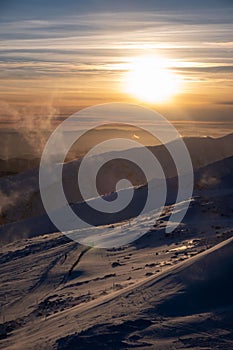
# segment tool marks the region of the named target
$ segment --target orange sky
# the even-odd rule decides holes
[[[1,36],[0,85],[0,111],[1,125],[6,126],[18,121],[27,124],[30,117],[34,121],[37,115],[50,118],[62,114],[72,113],[83,107],[112,101],[131,102],[148,106],[164,114],[168,119],[189,121],[193,123],[204,122],[215,122],[228,124],[232,122],[233,63],[232,52],[233,48],[232,35],[232,8],[204,9],[198,11],[150,11],[120,12],[116,13],[96,11],[68,13],[42,18],[19,15],[12,10],[13,17],[3,19],[0,24]],[[124,88],[125,76],[135,58],[148,55],[163,58],[168,63],[166,68],[182,80],[182,87],[169,99],[163,102],[148,103],[126,92]]]

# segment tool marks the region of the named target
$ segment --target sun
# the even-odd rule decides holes
[[[150,103],[159,103],[164,102],[170,99],[179,92],[180,88],[180,80],[178,76],[169,70],[168,66],[168,62],[164,59],[160,57],[150,56],[146,56],[144,57],[134,58],[128,67],[128,70],[124,77],[124,88],[125,92],[140,100]]]

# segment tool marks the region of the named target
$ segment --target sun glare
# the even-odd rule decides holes
[[[170,99],[179,92],[180,88],[180,82],[179,77],[168,69],[168,63],[165,59],[158,57],[150,56],[146,56],[133,59],[125,76],[124,87],[125,92],[139,99],[149,103],[158,103],[166,101]]]

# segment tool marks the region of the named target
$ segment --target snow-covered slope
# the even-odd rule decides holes
[[[90,233],[96,241],[106,240],[109,235],[132,237],[133,242],[119,248],[102,249],[86,247],[72,241],[57,231],[45,215],[1,227],[0,234],[2,242],[0,253],[0,349],[9,350],[26,350],[127,349],[134,348],[163,350],[200,349],[219,349],[228,350],[233,348],[233,284],[232,280],[233,266],[233,237],[232,165],[233,159],[229,158],[200,169],[195,175],[196,186],[193,199],[187,214],[182,223],[174,232],[167,234],[165,229],[172,210],[180,210],[179,204],[175,209],[168,201],[159,220],[156,220],[153,212],[124,221],[125,216],[112,218],[117,222],[113,225],[100,219],[99,226]],[[145,194],[143,187],[137,190],[134,204],[126,214],[127,218],[139,209],[139,204]],[[86,212],[85,205],[81,204],[73,204],[73,209]],[[167,183],[172,192],[176,188],[176,180],[172,179]]]
[[[2,317],[0,349],[48,349],[72,350],[77,349],[123,349],[127,348],[181,349],[186,348],[201,349],[205,344],[205,348],[227,350],[232,348],[233,341],[232,326],[233,313],[232,278],[233,267],[232,263],[233,245],[233,238],[217,245],[220,238],[216,236],[195,238],[189,233],[181,232],[172,240],[164,235],[163,229],[150,237],[151,245],[139,248],[133,245],[114,250],[85,249],[57,234],[28,241],[22,241],[8,246],[5,252],[0,256],[1,264],[1,289]]]
[[[200,227],[205,225],[206,219],[209,223],[213,221],[226,222],[227,218],[231,216],[233,208],[232,197],[233,157],[230,157],[202,168],[195,173],[195,180],[194,201],[186,217],[190,218],[193,212],[192,207],[197,203],[198,213],[194,216],[200,223]],[[87,203],[75,203],[71,205],[74,212],[88,222],[96,226],[110,225],[114,223],[121,222],[137,216],[142,210],[147,197],[147,187],[140,187],[135,189],[133,199],[130,205],[124,210],[119,213],[107,215],[103,213],[98,214],[89,207]],[[0,235],[2,243],[6,243],[18,239],[27,238],[44,234],[56,232],[57,228],[51,222],[47,215],[35,217],[18,222],[6,225],[0,226]],[[175,202],[177,191],[177,178],[167,180],[168,192],[166,205],[170,205]],[[154,189],[160,187],[160,180],[153,180]],[[98,199],[91,199],[89,203],[98,201]],[[145,217],[153,215],[145,213]],[[136,236],[139,237],[142,231]],[[197,196],[201,198],[200,200],[196,198]],[[139,220],[144,220],[141,216]],[[101,228],[96,231],[100,232]],[[204,217],[208,215],[207,219]],[[186,218],[186,225],[188,223]]]
[[[115,225],[104,225],[92,230],[93,235],[101,240],[110,234],[130,236],[137,241],[120,248],[102,249],[84,247],[70,240],[65,236],[53,229],[51,234],[44,234],[48,228],[43,217],[11,225],[14,242],[1,246],[0,261],[0,301],[1,305],[0,348],[25,350],[50,349],[68,350],[73,349],[97,349],[151,348],[168,350],[190,348],[230,349],[233,343],[232,328],[233,313],[232,298],[232,257],[233,213],[232,190],[226,181],[226,187],[215,187],[198,189],[183,223],[172,234],[165,234],[165,228],[173,206],[167,205],[159,221],[154,220],[153,212]],[[210,248],[229,238],[226,243],[218,245],[212,251]],[[220,180],[225,183],[224,173]]]
[[[152,277],[148,282],[144,282],[116,296],[110,300],[104,301],[89,309],[81,310],[79,317],[85,320],[94,318],[96,320],[84,330],[62,338],[57,341],[58,349],[83,349],[87,346],[99,349],[104,348],[129,348],[133,347],[147,349],[151,348],[158,349],[181,349],[185,348],[200,349],[204,347],[211,349],[231,349],[233,345],[232,321],[233,317],[233,284],[232,280],[233,264],[232,258],[233,250],[233,239],[229,240],[179,265],[168,270],[156,277]],[[112,316],[116,317],[116,322],[112,321]],[[107,316],[111,311],[111,317]],[[98,325],[94,324],[97,319]],[[104,312],[105,317],[101,316]]]
[[[27,218],[44,214],[44,209],[40,197],[38,179],[38,170],[34,169],[17,175],[0,178],[0,187],[1,211],[0,222],[5,223],[13,222]],[[216,139],[210,138],[185,138],[184,140],[190,152],[195,171],[201,167],[233,155],[233,133],[224,137]],[[118,180],[122,178],[127,178],[134,185],[139,185],[145,182],[145,179],[140,171],[131,162],[130,164],[122,159],[115,163],[109,162],[104,168],[104,170],[97,180],[97,186],[100,193],[104,194],[113,191]],[[80,161],[79,159],[65,164],[63,171],[63,184],[69,203],[74,203],[81,200],[80,192],[77,187],[76,177]],[[155,146],[149,148],[161,164],[167,178],[176,177],[176,169],[172,160],[168,152],[164,146]],[[127,155],[129,151],[113,152],[113,158],[120,158]],[[137,148],[135,152],[140,152],[143,150]]]
[[[224,159],[208,165],[196,171],[195,176],[196,189],[211,189],[209,190],[218,189],[233,189],[233,157],[229,157]]]

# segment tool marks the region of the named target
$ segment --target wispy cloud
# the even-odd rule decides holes
[[[10,10],[5,6],[6,15],[1,21],[0,25],[1,39],[0,46],[1,50],[0,61],[0,92],[4,102],[19,104],[28,103],[32,104],[45,99],[50,95],[56,95],[57,103],[66,105],[75,104],[80,106],[89,104],[114,100],[121,100],[126,98],[120,89],[120,80],[131,58],[143,54],[154,54],[166,57],[169,63],[169,68],[179,73],[187,84],[185,92],[188,96],[195,95],[191,102],[198,98],[202,104],[205,99],[218,104],[218,100],[228,100],[232,94],[233,79],[230,74],[233,69],[233,63],[232,20],[233,10],[229,1],[221,2],[221,6],[217,6],[218,1],[211,1],[212,7],[202,6],[203,0],[197,7],[197,2],[192,6],[192,11],[187,11],[187,1],[181,1],[177,9],[174,1],[168,1],[166,12],[163,8],[164,1],[145,1],[143,7],[138,0],[133,2],[127,1],[125,5],[119,6],[117,13],[109,13],[101,4],[97,10],[94,1],[86,6],[78,1],[77,11],[70,11],[75,4],[68,1],[68,6],[64,7],[64,11],[50,12],[50,6],[41,21],[39,14],[43,6],[38,9],[37,15],[30,13],[31,4],[24,0],[18,14],[15,7],[12,18],[8,14]],[[27,2],[29,15],[23,14],[22,9]],[[224,103],[223,107],[230,108],[231,104]]]

